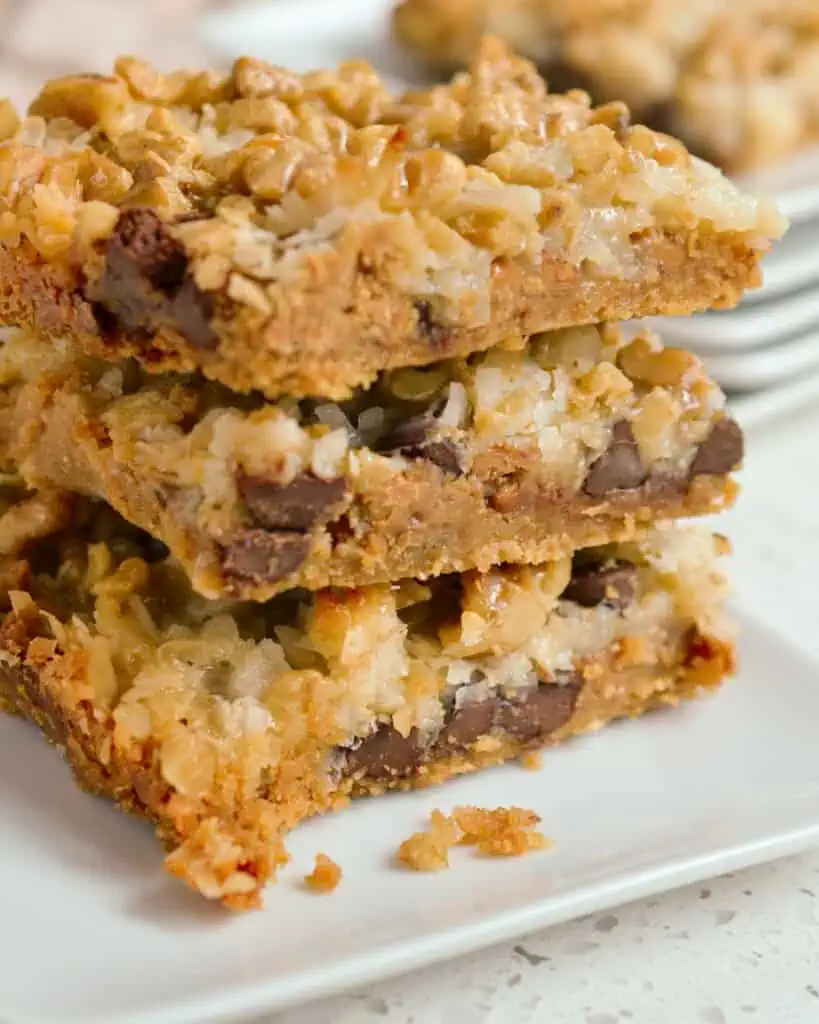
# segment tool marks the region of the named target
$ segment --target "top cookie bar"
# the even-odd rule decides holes
[[[136,59],[121,58],[112,77],[74,76],[47,83],[21,124],[8,106],[0,114],[0,318],[50,336],[68,336],[90,355],[111,359],[132,356],[153,371],[198,369],[236,391],[343,398],[385,369],[417,365],[504,345],[512,348],[537,331],[594,322],[731,305],[759,278],[759,260],[784,224],[772,206],[746,196],[670,138],[630,123],[627,109],[617,102],[594,110],[584,92],[552,95],[533,67],[496,41],[485,41],[470,72],[429,90],[393,96],[364,62],[302,76],[245,57],[227,74],[182,71],[164,76]]]
[[[396,29],[401,40],[427,58],[448,66],[465,64],[477,50],[483,33],[492,31],[538,63],[548,76],[568,85],[586,87],[598,101],[617,99],[628,103],[635,116],[680,136],[694,150],[729,170],[738,171],[770,163],[819,138],[819,107],[816,100],[819,7],[814,0],[567,0],[403,0],[396,12]]]

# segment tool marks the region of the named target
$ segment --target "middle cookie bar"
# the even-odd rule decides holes
[[[724,397],[694,356],[667,348],[647,332],[629,341],[614,327],[600,325],[536,335],[520,350],[497,349],[462,360],[382,374],[374,386],[341,405],[318,400],[266,402],[259,396],[240,397],[199,377],[150,376],[131,363],[112,365],[79,357],[67,346],[14,333],[0,353],[3,458],[16,466],[28,486],[76,491],[105,501],[170,549],[202,595],[264,600],[291,588],[353,587],[408,577],[419,578],[510,562],[534,562],[561,557],[578,547],[627,540],[648,520],[713,513],[732,503],[736,487],[728,475],[742,460],[742,434],[724,411]]]

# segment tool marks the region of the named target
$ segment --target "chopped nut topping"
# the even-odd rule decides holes
[[[0,108],[0,239],[17,283],[0,302],[0,314],[53,337],[62,332],[91,355],[132,356],[153,372],[200,370],[236,391],[345,398],[380,372],[503,346],[518,348],[522,332],[731,304],[758,281],[760,258],[785,225],[770,203],[742,194],[717,171],[664,135],[633,125],[617,104],[595,109],[586,93],[551,94],[534,67],[487,39],[469,72],[428,90],[392,94],[363,61],[301,76],[244,58],[225,76],[204,72],[162,74],[132,58],[119,61],[112,77],[75,75],[47,83],[20,124],[8,108]]]

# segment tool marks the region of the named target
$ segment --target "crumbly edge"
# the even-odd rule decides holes
[[[414,778],[344,785],[330,798],[316,782],[315,765],[308,759],[292,761],[279,783],[277,807],[263,800],[233,801],[235,786],[229,776],[196,807],[166,783],[146,748],[121,749],[112,743],[113,722],[89,702],[84,661],[75,650],[56,652],[47,660],[27,655],[19,621],[5,621],[0,639],[4,659],[0,667],[0,706],[26,716],[64,753],[81,788],[113,799],[122,809],[152,820],[168,853],[166,869],[198,891],[237,911],[259,906],[262,889],[288,859],[283,840],[287,830],[303,818],[344,805],[352,790],[355,795],[380,793],[389,788],[423,787],[519,756],[528,746],[506,740],[483,747],[479,742],[472,749],[423,766]],[[726,642],[700,638],[696,653],[685,652],[684,661],[654,669],[598,669],[585,683],[571,721],[548,741],[554,743],[618,718],[636,717],[656,707],[673,705],[719,686],[733,668],[733,650]]]
[[[293,418],[268,407],[249,414],[218,405],[200,420],[203,442],[176,425],[190,416],[199,398],[196,381],[171,381],[168,387],[144,385],[120,397],[125,368],[88,371],[70,359],[67,370],[41,340],[7,342],[2,374],[8,377],[1,423],[2,451],[30,485],[82,492],[109,502],[126,518],[168,545],[202,595],[264,600],[293,587],[358,586],[396,579],[431,576],[507,562],[538,562],[561,556],[575,548],[630,538],[651,519],[709,514],[731,506],[737,487],[724,471],[691,477],[691,459],[723,415],[721,395],[692,356],[641,341],[607,355],[594,355],[606,329],[568,332],[555,349],[558,367],[577,366],[554,387],[579,406],[571,414],[587,431],[580,470],[556,454],[553,425],[545,431],[546,452],[539,451],[536,422],[546,411],[532,406],[525,370],[532,371],[531,388],[545,388],[548,375],[521,355],[499,356],[486,372],[500,381],[498,407],[479,406],[482,424],[449,445],[455,468],[424,458],[383,457],[365,449],[318,466],[318,448],[339,440],[322,426],[304,431]],[[312,487],[331,489],[343,479],[347,494],[323,511],[297,535],[256,519],[229,483],[244,472],[274,488],[298,482],[311,467]],[[610,445],[610,428],[593,430],[586,406],[598,415],[598,405],[613,423],[629,412],[645,469],[644,484],[589,494],[582,487],[588,468]],[[293,541],[303,545],[293,566],[272,550],[272,541]],[[463,439],[475,448],[471,466],[459,468],[457,455]],[[208,512],[208,490],[199,480],[217,482],[215,512]],[[32,379],[23,385],[16,379],[21,363]],[[237,569],[237,560],[247,554],[254,567]],[[288,470],[300,447],[313,449]],[[521,435],[506,434],[517,420]],[[206,424],[227,423],[220,432]]]
[[[469,73],[428,91],[392,96],[361,62],[303,78],[256,61],[240,60],[224,78],[198,73],[163,76],[137,61],[123,58],[112,78],[76,76],[47,84],[24,123],[0,108],[0,161],[8,172],[0,178],[0,241],[6,242],[2,315],[42,331],[68,333],[96,354],[133,354],[157,370],[198,367],[237,390],[341,397],[383,369],[488,348],[503,337],[572,324],[732,304],[758,277],[759,257],[785,225],[771,208],[745,196],[673,140],[630,123],[627,109],[616,103],[594,111],[585,94],[550,95],[534,68],[488,39]]]
[[[566,5],[554,0],[445,0],[403,0],[394,11],[394,29],[399,40],[421,57],[450,68],[468,63],[479,46],[482,33],[490,30],[537,62],[552,81],[588,89],[598,101],[624,100],[637,116],[656,127],[672,130],[697,152],[734,172],[750,170],[788,155],[817,138],[816,120],[812,112],[812,50],[819,35],[819,14],[810,0],[750,0],[746,2],[695,0],[688,4],[682,23],[677,0],[652,0],[639,5],[623,5],[594,0]]]

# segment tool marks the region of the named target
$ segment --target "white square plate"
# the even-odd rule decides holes
[[[816,667],[754,621],[747,621],[740,678],[711,700],[614,727],[547,753],[541,771],[509,766],[421,793],[361,801],[349,811],[302,827],[292,838],[293,862],[267,896],[265,911],[237,917],[204,902],[160,872],[160,852],[148,827],[75,790],[63,765],[26,723],[0,720],[0,913],[3,952],[0,970],[0,1006],[5,1024],[116,1024],[229,1021],[293,1004],[420,966],[632,899],[801,849],[819,839],[819,760],[816,749],[819,692]],[[490,806],[515,803],[538,810],[555,849],[504,862],[458,850],[448,873],[421,876],[389,866],[398,842],[423,825],[431,809],[462,803]],[[329,852],[345,869],[342,884],[332,895],[316,896],[299,883],[317,851]]]

